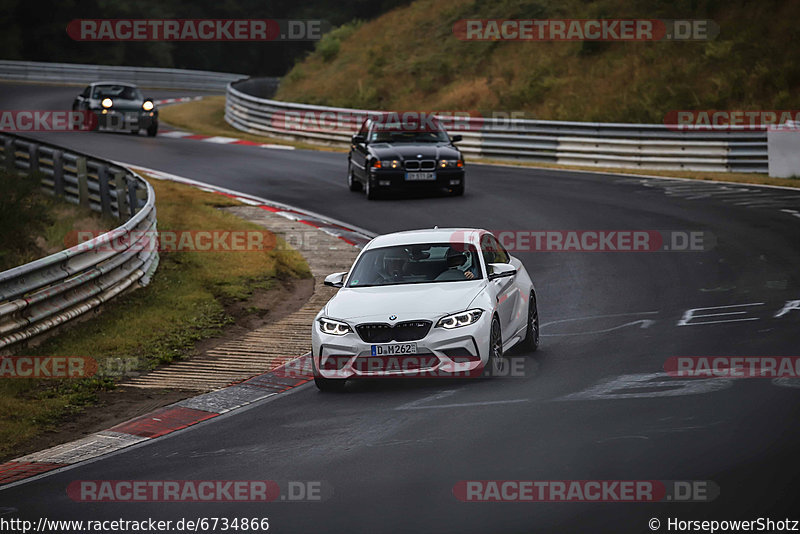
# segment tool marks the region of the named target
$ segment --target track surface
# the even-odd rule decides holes
[[[748,194],[728,197],[720,185],[624,178],[617,176],[471,165],[464,198],[416,197],[370,202],[345,187],[345,155],[310,151],[284,151],[117,134],[69,133],[36,135],[42,139],[120,161],[137,164],[310,209],[379,233],[437,225],[481,227],[498,230],[700,230],[715,235],[717,247],[707,252],[607,253],[518,253],[537,283],[545,337],[537,355],[514,353],[526,363],[524,378],[356,383],[343,395],[323,395],[311,386],[111,456],[0,492],[0,504],[26,518],[123,519],[268,516],[275,532],[649,532],[648,519],[689,519],[799,518],[795,488],[798,471],[800,392],[797,381],[747,380],[697,382],[693,394],[684,386],[627,388],[628,398],[596,398],[584,392],[606,379],[663,372],[664,361],[671,356],[796,356],[800,345],[800,310],[775,317],[788,301],[800,299],[800,220],[787,210],[800,210],[799,192],[768,190],[748,205]],[[712,503],[558,504],[461,503],[451,493],[456,481],[478,479],[572,480],[585,479],[713,480],[722,490]],[[333,489],[333,497],[321,503],[223,504],[165,503],[74,503],[65,492],[70,481],[91,479],[221,479],[322,480]],[[54,109],[68,106],[76,88],[5,85],[0,85],[2,109]],[[739,317],[757,320],[678,327],[688,309],[753,303]]]

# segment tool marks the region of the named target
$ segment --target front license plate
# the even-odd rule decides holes
[[[371,356],[389,356],[411,354],[417,354],[417,343],[393,343],[394,344],[371,345]]]
[[[432,181],[436,180],[436,172],[406,172],[405,181]]]

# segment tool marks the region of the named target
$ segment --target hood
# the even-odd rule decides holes
[[[393,324],[396,322],[417,319],[435,319],[444,315],[466,310],[485,285],[485,280],[445,282],[375,287],[351,288],[342,288],[327,304],[324,311],[325,315],[334,319],[353,320],[360,322],[384,322]],[[390,320],[389,315],[396,315],[398,319]]]
[[[417,159],[457,159],[461,157],[459,152],[453,145],[442,143],[398,143],[394,144],[386,143],[376,143],[369,145],[370,151],[379,159],[396,159],[400,160]]]

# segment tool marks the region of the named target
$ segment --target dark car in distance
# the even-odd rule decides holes
[[[151,138],[156,136],[158,131],[158,111],[152,99],[144,97],[136,85],[124,82],[96,82],[89,85],[75,98],[72,107],[72,111],[86,111],[94,113],[97,118],[97,124],[102,128],[113,130],[128,131],[137,135],[143,128]]]
[[[460,135],[449,136],[437,120],[426,119],[417,123],[397,119],[397,114],[373,115],[364,120],[357,134],[353,135],[348,158],[348,185],[351,191],[364,190],[368,199],[372,200],[385,193],[393,191],[447,190],[453,195],[463,195],[465,184],[465,171],[463,155],[454,144],[462,139]]]

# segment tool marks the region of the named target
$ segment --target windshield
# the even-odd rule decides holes
[[[129,86],[119,85],[101,85],[103,86],[95,86],[92,98],[95,99],[107,98],[127,100],[141,100],[142,98],[141,94],[137,88]]]
[[[362,287],[439,282],[452,282],[473,280],[483,278],[477,251],[473,245],[457,243],[436,243],[393,246],[368,250],[360,257],[349,278],[347,287]]]
[[[413,131],[415,130],[404,131],[383,128],[379,129],[372,129],[368,141],[373,142],[404,143],[438,143],[442,142],[449,143],[449,139],[446,133],[442,130]]]

